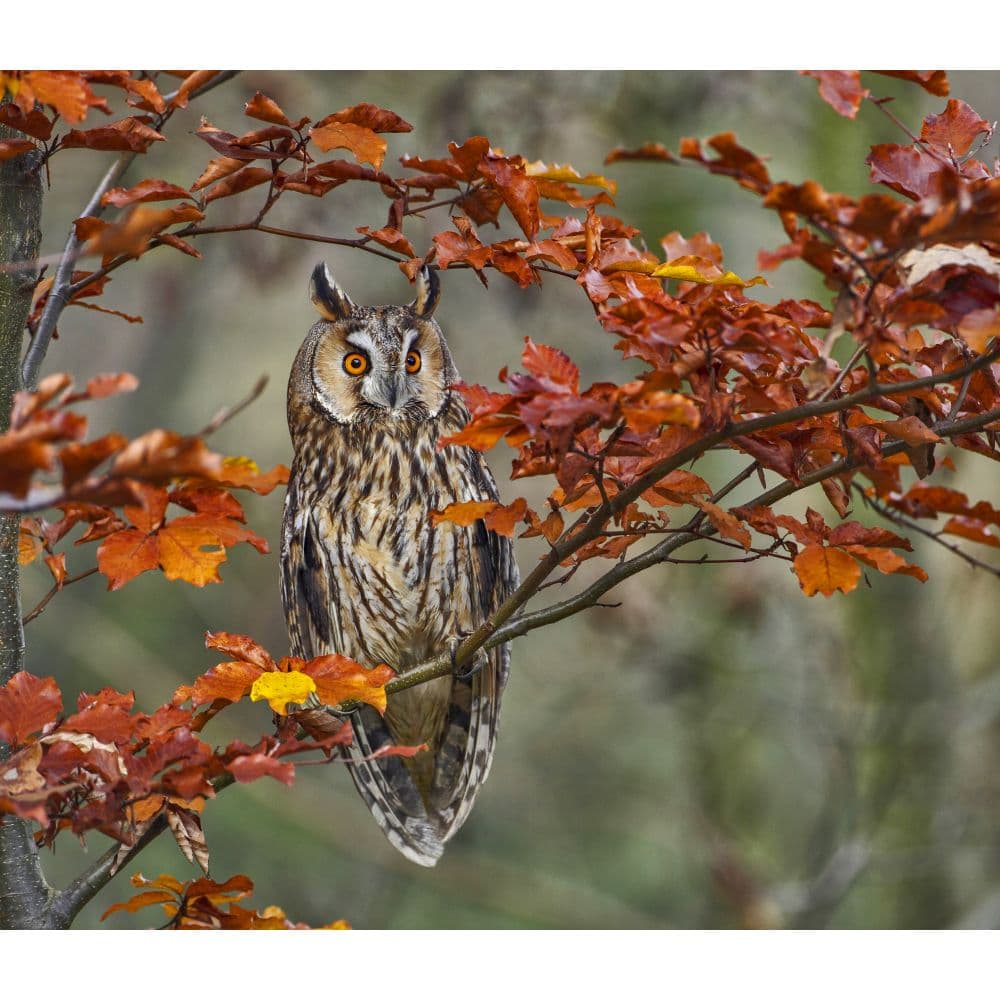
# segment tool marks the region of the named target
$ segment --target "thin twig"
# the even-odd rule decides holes
[[[32,611],[25,615],[22,619],[22,626],[26,625],[40,615],[55,595],[66,586],[84,579],[98,572],[98,567],[95,566],[77,575],[65,577],[61,583],[54,584]]]
[[[22,363],[22,384],[29,389],[35,389],[40,368],[48,349],[59,318],[73,293],[72,280],[73,267],[80,254],[81,245],[74,226],[70,231],[44,310]],[[103,212],[102,197],[123,176],[138,154],[132,151],[125,151],[113,162],[98,185],[80,216],[100,217]],[[192,99],[225,82],[234,76],[237,71],[226,71],[218,74],[190,95]],[[169,107],[154,119],[154,126],[158,131],[177,108]],[[169,105],[176,96],[177,90],[163,99]]]
[[[1000,578],[1000,567],[996,567],[978,559],[956,545],[947,541],[938,533],[928,529],[899,513],[888,508],[872,497],[868,496],[860,486],[855,483],[854,487],[866,505],[876,513],[893,523],[922,535],[951,552],[975,568],[982,569]]]
[[[245,397],[233,405],[221,409],[195,436],[203,438],[209,436],[251,404],[262,394],[268,383],[270,377],[264,373]]]

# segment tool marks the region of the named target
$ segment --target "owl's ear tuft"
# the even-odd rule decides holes
[[[355,308],[354,303],[337,284],[325,263],[318,263],[313,271],[310,282],[310,298],[320,315],[325,319],[332,322],[347,318]]]
[[[416,316],[423,318],[430,318],[434,311],[440,299],[440,282],[436,270],[425,265],[419,270],[416,281],[417,292],[416,297],[410,307]]]

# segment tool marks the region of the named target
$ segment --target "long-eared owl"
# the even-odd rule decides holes
[[[284,511],[282,546],[282,593],[293,654],[309,658],[337,651],[368,666],[385,662],[400,672],[442,651],[480,625],[518,585],[511,541],[486,529],[481,520],[466,527],[444,521],[433,525],[429,513],[457,501],[497,500],[496,485],[481,454],[463,446],[437,447],[441,438],[462,429],[470,418],[461,396],[450,388],[459,378],[443,333],[432,315],[440,294],[437,275],[425,267],[418,276],[416,300],[405,306],[362,307],[353,303],[321,263],[313,272],[310,294],[320,316],[298,351],[289,380],[287,410],[294,455]],[[490,769],[496,739],[501,697],[509,669],[509,648],[504,644],[480,655],[473,667],[391,694],[384,717],[368,706],[353,715],[354,743],[343,751],[355,784],[388,840],[410,860],[431,867],[466,818]],[[409,759],[393,756],[369,759],[378,748],[393,742],[402,745],[428,744],[428,749]]]

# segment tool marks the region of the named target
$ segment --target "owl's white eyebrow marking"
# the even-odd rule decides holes
[[[409,351],[413,343],[420,336],[420,331],[416,329],[409,329],[404,335],[401,356],[405,358],[405,356]]]
[[[346,339],[351,345],[361,348],[369,352],[374,352],[374,344],[369,334],[363,331],[356,331],[347,334]]]

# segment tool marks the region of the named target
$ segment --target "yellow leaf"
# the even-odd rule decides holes
[[[654,277],[669,278],[716,286],[729,286],[745,288],[755,285],[767,285],[766,279],[756,276],[749,280],[745,280],[730,270],[716,277],[708,277],[702,274],[692,265],[678,265],[665,263],[652,272]]]
[[[601,175],[590,174],[582,176],[570,165],[553,164],[549,165],[540,160],[525,165],[525,172],[528,176],[551,181],[566,182],[589,186],[599,187],[614,195],[617,190],[616,182],[608,179]]]
[[[287,704],[301,704],[306,701],[309,695],[316,691],[316,684],[311,677],[302,672],[293,670],[288,672],[273,671],[262,674],[253,684],[250,695],[252,701],[267,700],[272,710],[280,715],[285,715]]]

